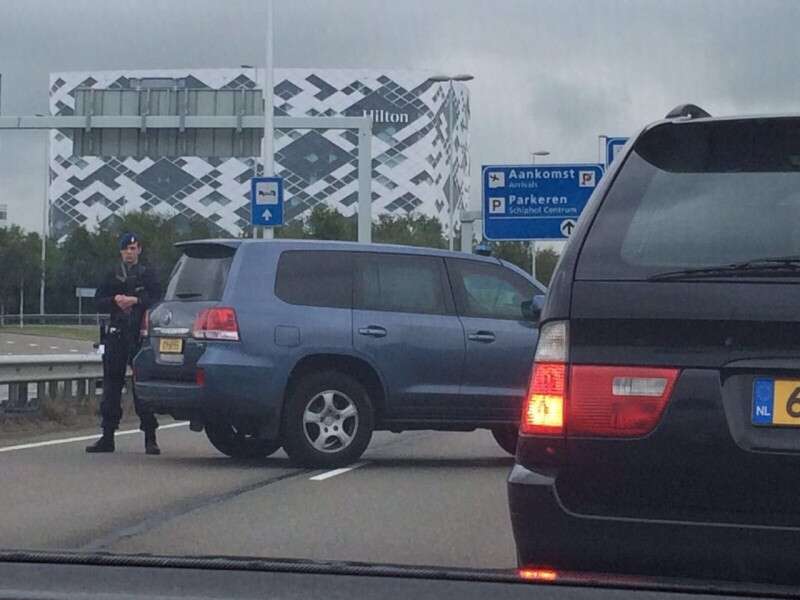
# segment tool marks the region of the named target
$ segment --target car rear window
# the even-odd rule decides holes
[[[184,252],[173,269],[164,298],[167,301],[217,301],[221,300],[235,252],[235,248],[219,245],[210,245],[185,246]]]
[[[275,290],[277,297],[290,304],[336,308],[352,308],[352,258],[350,253],[334,251],[286,251],[281,254],[278,265]]]
[[[800,216],[800,119],[756,119],[659,125],[638,140],[601,205],[581,252],[577,276],[584,279],[643,278],[663,271],[721,265],[745,260],[800,255],[800,240],[796,225]]]

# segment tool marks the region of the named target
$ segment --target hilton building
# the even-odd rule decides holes
[[[100,227],[128,211],[155,211],[179,220],[205,219],[232,235],[240,235],[249,223],[249,181],[259,167],[261,130],[94,129],[53,131],[51,135],[49,196],[52,234],[59,240],[77,226]],[[373,120],[372,159],[372,216],[417,214],[437,217],[447,229],[451,177],[456,211],[469,198],[469,99],[466,85],[429,82],[430,72],[415,71],[326,69],[275,69],[274,115],[295,117],[371,116]],[[50,80],[50,108],[53,115],[214,115],[263,114],[259,83],[264,74],[251,68],[153,71],[104,71],[52,73]],[[284,178],[287,220],[302,218],[322,203],[350,217],[358,211],[357,132],[349,130],[275,130],[275,172]]]

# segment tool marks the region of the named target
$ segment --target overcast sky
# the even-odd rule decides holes
[[[275,0],[275,66],[324,67],[410,68],[473,74],[471,135],[473,204],[477,207],[480,164],[526,161],[533,150],[551,151],[550,162],[597,161],[598,134],[630,135],[647,122],[660,118],[675,105],[691,100],[714,114],[796,112],[800,106],[800,35],[800,2],[796,0],[641,0]],[[47,112],[48,73],[55,71],[128,68],[235,67],[241,64],[263,64],[263,0],[4,0],[0,25],[0,65],[3,115]],[[11,219],[30,229],[40,228],[45,168],[43,133],[0,133],[0,203],[9,203]]]

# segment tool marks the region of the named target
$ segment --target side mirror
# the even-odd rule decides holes
[[[545,295],[536,295],[532,300],[523,302],[521,306],[522,313],[525,319],[531,321],[538,322],[540,318],[542,310],[544,306],[546,297]]]

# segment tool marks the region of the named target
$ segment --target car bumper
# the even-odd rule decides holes
[[[508,493],[512,527],[517,549],[517,558],[519,567],[547,567],[559,570],[743,581],[797,585],[800,581],[795,559],[800,540],[800,529],[789,528],[741,526],[731,524],[639,519],[577,514],[566,508],[559,497],[556,471],[535,472],[516,464],[508,477]]]
[[[144,348],[134,360],[134,370],[136,374],[135,391],[140,404],[158,414],[168,414],[179,419],[187,419],[205,422],[223,418],[234,421],[258,422],[261,432],[268,436],[277,436],[280,428],[280,417],[283,400],[283,384],[274,379],[274,365],[264,359],[243,354],[234,346],[210,344],[194,366],[187,367],[180,365],[172,366],[157,362],[152,348]],[[204,380],[201,386],[195,382],[198,370],[202,370]]]
[[[209,409],[204,387],[193,384],[170,382],[136,381],[135,386],[137,398],[140,405],[156,413],[169,414],[177,412],[202,412]]]

